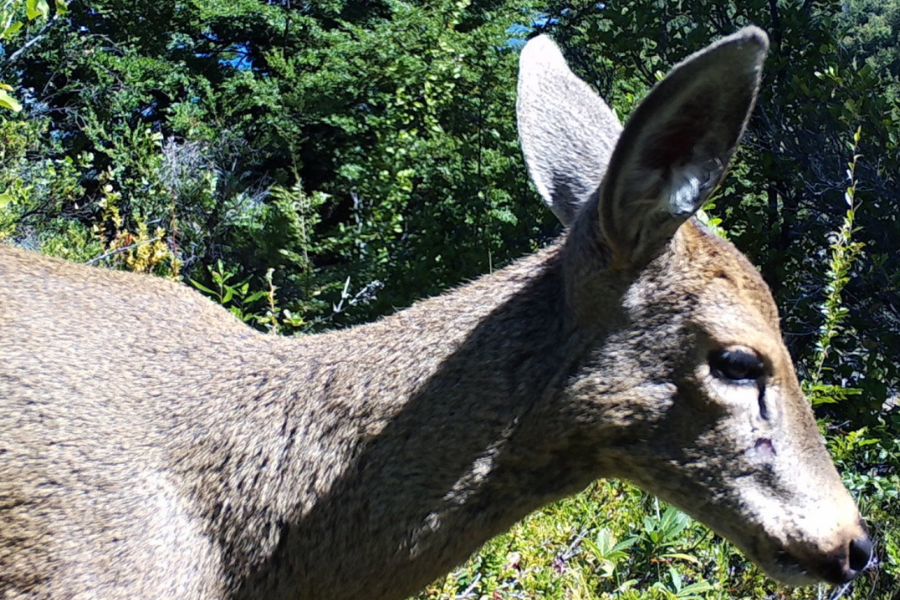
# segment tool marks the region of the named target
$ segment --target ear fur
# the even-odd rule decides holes
[[[572,73],[559,50],[547,36],[539,36],[529,41],[521,53],[517,104],[518,126],[523,151],[531,178],[540,195],[563,224],[570,225],[578,211],[598,190],[615,144],[621,132],[621,126],[614,114],[589,86]]]

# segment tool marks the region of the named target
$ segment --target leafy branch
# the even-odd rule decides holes
[[[858,152],[861,133],[861,128],[857,128],[849,147],[852,153],[852,160],[848,163],[847,176],[849,184],[844,193],[847,209],[839,229],[832,234],[831,254],[826,275],[825,297],[820,311],[824,319],[819,331],[813,363],[813,367],[806,382],[808,394],[813,405],[838,402],[850,395],[860,394],[860,390],[821,382],[826,369],[826,362],[832,349],[834,338],[842,331],[841,323],[849,312],[842,302],[842,293],[850,278],[850,272],[854,263],[858,258],[865,244],[853,240],[853,235],[859,229],[854,227],[855,215],[858,204],[856,198],[857,181],[856,172],[858,160],[861,156]]]
[[[0,44],[7,42],[17,35],[27,22],[32,22],[42,19],[47,21],[41,30],[27,41],[0,64],[0,73],[23,56],[25,52],[45,38],[48,32],[61,14],[65,14],[67,7],[65,0],[55,0],[55,9],[51,16],[51,9],[47,0],[4,0],[0,7]],[[14,87],[0,81],[0,106],[18,113],[23,106],[10,92],[14,92]],[[20,16],[23,5],[25,10],[25,20]]]

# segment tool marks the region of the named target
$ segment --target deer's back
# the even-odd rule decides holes
[[[187,443],[206,433],[200,402],[216,403],[221,373],[213,377],[210,366],[239,368],[240,354],[255,346],[261,337],[223,310],[184,286],[158,279],[85,267],[8,248],[0,248],[0,590],[2,597],[47,597],[89,588],[98,598],[134,597],[137,590],[128,580],[140,581],[142,597],[216,597],[217,553],[204,535],[201,516],[188,499],[190,490],[171,476],[173,436]],[[152,564],[157,580],[141,567]]]

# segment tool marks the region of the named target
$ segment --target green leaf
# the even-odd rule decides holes
[[[0,33],[0,38],[9,39],[22,28],[24,24],[20,20],[12,23],[1,32]]]
[[[261,290],[251,293],[243,299],[243,303],[248,304],[254,302],[264,297],[268,294],[268,290]]]
[[[19,112],[22,108],[22,105],[5,90],[0,89],[0,106],[11,110],[15,112]]]
[[[668,558],[679,559],[687,561],[696,564],[701,564],[699,559],[693,556],[687,554],[681,553],[666,553],[662,555],[662,558]]]
[[[705,592],[711,591],[715,588],[711,584],[705,581],[698,581],[681,588],[677,594],[679,598],[684,598],[693,597],[697,594]]]
[[[614,545],[614,537],[608,528],[603,528],[598,533],[596,537],[596,551],[602,556],[607,556],[611,551]]]
[[[33,20],[39,17],[47,18],[49,15],[49,6],[46,0],[26,0],[26,13],[29,20]]]
[[[612,552],[622,551],[630,547],[641,539],[637,536],[632,536],[614,545]]]
[[[219,295],[214,291],[196,281],[192,279],[190,281],[192,285],[201,291],[210,295],[215,296]]]
[[[670,566],[669,571],[673,586],[675,588],[676,592],[680,592],[682,590],[683,582],[682,578],[678,570],[673,567],[675,566]]]

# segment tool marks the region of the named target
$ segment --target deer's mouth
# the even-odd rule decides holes
[[[796,586],[807,585],[821,581],[837,585],[846,583],[852,580],[869,567],[872,561],[872,542],[865,534],[850,541],[846,550],[840,549],[825,553],[813,551],[808,554],[799,556],[782,547],[778,548],[774,553],[772,564],[776,567],[768,573],[785,584]],[[770,571],[762,562],[763,570]]]
[[[768,574],[786,585],[797,586],[811,585],[821,581],[821,577],[812,574],[802,561],[784,549],[779,549],[775,551],[772,562],[775,568]],[[769,572],[770,569],[763,569]]]

